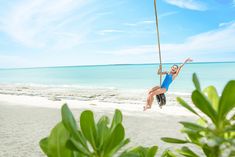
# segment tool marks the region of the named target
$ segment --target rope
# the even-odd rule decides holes
[[[160,39],[160,34],[158,24],[158,20],[157,7],[156,0],[154,0],[154,4],[155,14],[156,24],[156,28],[158,43],[158,49],[159,55],[160,67],[162,67],[162,59],[161,54]],[[160,69],[160,85],[161,87],[162,79],[162,69]]]

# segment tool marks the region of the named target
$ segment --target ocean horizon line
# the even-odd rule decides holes
[[[67,68],[78,67],[94,67],[111,66],[128,66],[145,65],[159,65],[159,63],[131,63],[129,64],[105,64],[89,65],[91,64],[85,65],[65,65],[51,66],[47,66],[43,67],[45,66],[39,67],[41,66],[35,67],[37,66],[33,67],[27,67],[11,68],[0,68],[0,70],[8,70],[25,69],[33,69],[50,68],[64,68],[69,67]],[[222,63],[220,64],[227,63],[235,63],[235,61],[213,61],[215,62],[211,61],[213,62],[192,62],[187,64],[218,64]],[[166,63],[162,63],[162,65],[175,64],[180,64],[183,62],[168,62]]]

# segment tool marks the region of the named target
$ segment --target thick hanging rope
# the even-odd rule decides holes
[[[156,28],[158,43],[158,49],[159,55],[160,67],[162,67],[162,60],[161,55],[160,40],[160,36],[158,24],[158,20],[157,7],[156,0],[154,0],[154,4],[155,14],[156,24]],[[160,85],[161,87],[162,79],[162,69],[160,69]]]

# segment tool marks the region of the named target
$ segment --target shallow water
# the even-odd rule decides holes
[[[156,64],[141,64],[137,65],[116,65],[94,66],[85,66],[63,67],[34,68],[16,69],[0,69],[0,84],[14,84],[40,86],[74,87],[91,88],[98,88],[121,89],[137,89],[146,90],[155,85],[159,85],[159,76],[157,76],[156,72],[158,65]],[[179,76],[172,84],[169,90],[171,92],[176,92],[185,93],[191,92],[194,88],[192,82],[192,73],[196,72],[199,77],[203,87],[210,85],[215,85],[220,93],[225,85],[230,79],[235,79],[235,61],[230,63],[202,63],[186,64]],[[172,64],[164,64],[163,67],[164,70],[168,70]]]

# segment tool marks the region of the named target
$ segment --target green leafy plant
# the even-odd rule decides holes
[[[169,143],[182,144],[192,144],[196,146],[201,149],[205,156],[210,157],[230,157],[235,156],[235,114],[234,110],[235,106],[235,81],[229,81],[225,87],[220,98],[214,86],[210,86],[201,91],[201,87],[196,74],[193,74],[193,81],[196,88],[192,93],[191,97],[193,102],[195,106],[194,108],[189,105],[181,98],[177,98],[177,100],[181,105],[194,114],[199,117],[198,121],[194,123],[190,122],[180,122],[183,126],[182,132],[186,134],[186,138],[182,140],[183,139],[170,138],[166,137],[162,138],[162,140]],[[187,157],[202,157],[199,155],[192,150],[186,146],[185,146],[177,150],[178,154]]]
[[[73,115],[66,104],[61,108],[62,121],[57,124],[52,130],[49,137],[43,138],[40,142],[40,146],[44,153],[49,157],[111,157],[115,155],[122,157],[154,157],[157,151],[158,147],[154,146],[149,148],[140,146],[135,148],[128,149],[121,152],[120,151],[124,146],[130,142],[130,140],[125,138],[125,132],[124,128],[122,124],[122,114],[120,110],[116,110],[113,118],[111,124],[109,124],[109,118],[106,116],[102,116],[96,124],[94,119],[93,112],[88,110],[81,113],[80,120],[80,127],[78,127]]]

